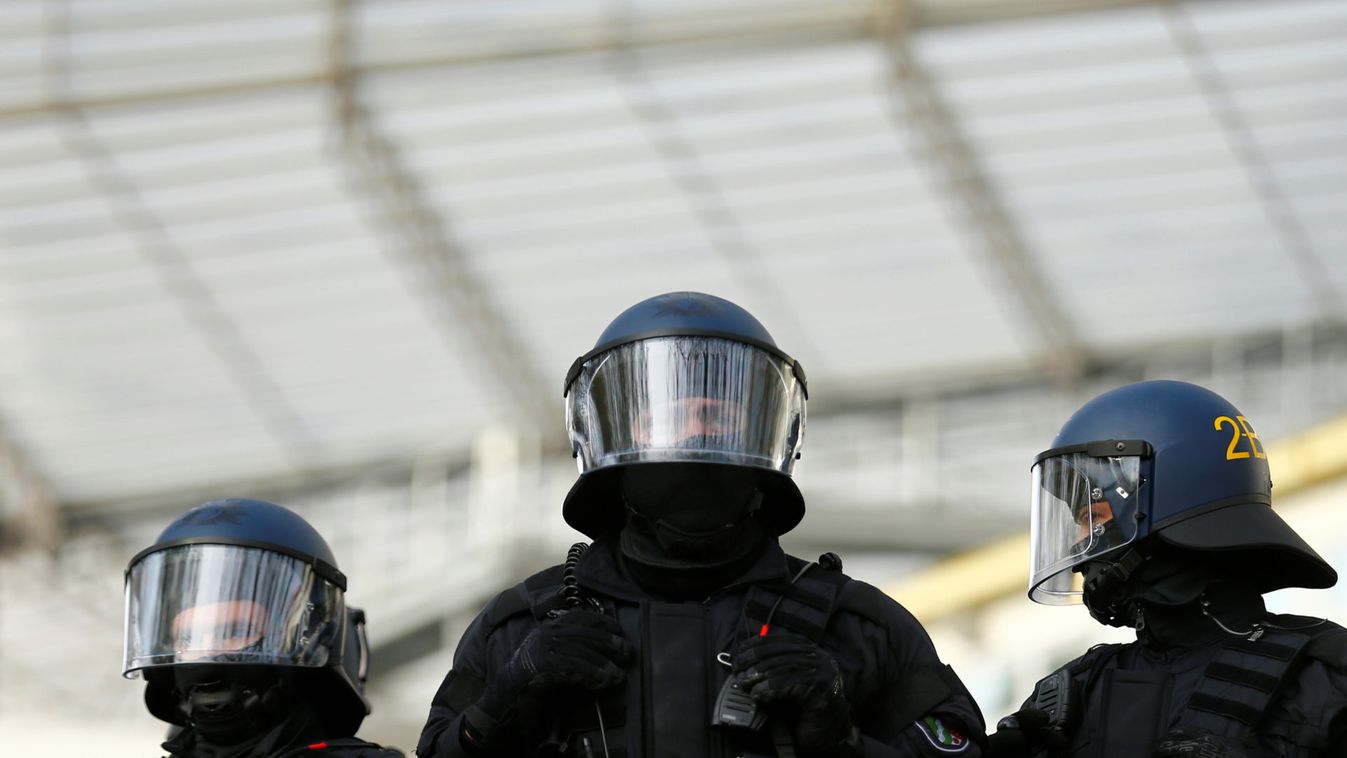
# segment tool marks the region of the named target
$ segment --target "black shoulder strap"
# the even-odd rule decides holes
[[[485,610],[484,631],[489,634],[512,617],[531,610],[532,605],[527,587],[521,583],[501,593]]]
[[[838,603],[838,609],[854,613],[878,625],[883,625],[885,621],[885,607],[893,605],[893,600],[877,588],[864,582],[849,581],[844,587]]]
[[[1075,685],[1085,692],[1096,678],[1104,667],[1121,648],[1126,647],[1125,643],[1099,643],[1089,648],[1084,654],[1060,667],[1037,682],[1031,695],[1030,701],[1036,698],[1045,686],[1055,686],[1057,678],[1064,672],[1068,674]]]
[[[746,603],[745,613],[748,619],[760,623],[764,621],[780,597],[780,606],[772,616],[772,621],[818,641],[832,616],[842,610],[857,614],[877,624],[884,624],[884,607],[893,601],[874,586],[853,580],[841,571],[843,561],[837,554],[829,552],[821,555],[818,560],[793,586],[787,583],[757,586],[750,590]],[[788,568],[793,576],[810,564],[800,559],[787,555]]]
[[[1180,718],[1180,725],[1227,737],[1237,737],[1256,731],[1273,704],[1278,700],[1286,685],[1297,673],[1315,639],[1333,629],[1332,625],[1323,624],[1303,629],[1267,629],[1261,634],[1255,632],[1248,638],[1235,639],[1225,645],[1208,665],[1197,688],[1190,697]]]
[[[558,567],[537,574],[507,590],[499,594],[485,610],[484,631],[488,634],[512,617],[528,611],[537,619],[542,619],[548,611],[565,606],[565,601],[560,592],[562,586],[560,575],[562,570]]]
[[[745,598],[744,616],[752,625],[750,631],[757,634],[763,626],[778,626],[802,635],[817,643],[822,640],[830,619],[838,608],[838,601],[845,586],[851,583],[850,578],[836,570],[829,570],[787,555],[793,581],[751,586]]]
[[[1070,672],[1073,680],[1079,681],[1084,688],[1088,689],[1093,680],[1097,679],[1101,671],[1107,664],[1122,648],[1126,647],[1126,643],[1099,643],[1089,648],[1085,654],[1070,662],[1063,667]]]

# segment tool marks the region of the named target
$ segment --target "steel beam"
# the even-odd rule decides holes
[[[373,203],[391,252],[424,285],[421,290],[450,352],[461,349],[454,338],[465,334],[492,371],[485,384],[498,388],[503,407],[516,409],[516,416],[542,432],[556,427],[560,382],[546,381],[530,357],[529,351],[491,295],[492,287],[475,269],[472,257],[453,236],[450,225],[428,196],[393,140],[382,131],[375,114],[359,100],[360,69],[355,68],[351,21],[354,0],[337,0],[332,4],[331,77],[336,95],[333,116],[340,140],[342,158],[360,192],[355,193],[360,200]],[[453,356],[462,366],[474,363],[473,356]]]
[[[725,260],[735,281],[758,302],[771,309],[771,322],[780,325],[778,334],[789,334],[793,353],[819,357],[827,354],[808,343],[808,332],[796,311],[788,305],[793,301],[776,280],[769,262],[743,233],[742,226],[711,172],[705,168],[694,144],[684,135],[675,112],[662,98],[648,76],[636,39],[635,25],[628,3],[619,2],[614,21],[619,41],[628,40],[629,44],[617,47],[610,58],[612,74],[628,107],[642,128],[648,143],[664,165],[673,184],[684,196],[693,215],[705,231],[712,250]]]
[[[1073,15],[1133,8],[1162,6],[1174,0],[907,0],[911,6],[909,12],[914,28],[928,28],[1004,22],[1043,17]]]
[[[794,15],[741,14],[718,18],[704,26],[680,24],[644,29],[631,39],[620,39],[617,33],[595,33],[590,40],[560,33],[549,40],[532,40],[528,48],[487,52],[455,50],[450,46],[437,54],[406,60],[361,64],[362,74],[371,75],[442,68],[499,61],[521,60],[611,52],[623,45],[649,46],[701,42],[751,40],[778,37],[791,44],[824,44],[838,41],[871,39],[885,28],[867,6],[825,2],[814,5],[814,12]],[[0,119],[55,114],[72,105],[84,109],[131,106],[214,97],[228,97],[296,88],[333,86],[336,73],[328,67],[313,72],[202,86],[171,87],[151,92],[108,95],[83,95],[76,102],[50,97],[47,101],[0,108]],[[1166,0],[1034,0],[948,3],[937,0],[919,3],[911,9],[910,22],[915,29],[1010,21],[1018,19],[1160,5]]]
[[[66,518],[75,527],[113,525],[137,518],[170,518],[195,504],[220,497],[222,493],[241,493],[285,503],[322,493],[340,491],[372,484],[387,483],[402,485],[412,480],[416,463],[402,457],[387,457],[348,463],[316,465],[302,470],[268,472],[226,481],[204,481],[191,486],[143,492],[122,492],[106,498],[66,501],[62,503]],[[445,455],[457,464],[448,466],[451,475],[467,472],[469,451],[465,448]]]
[[[136,244],[137,251],[156,274],[162,288],[177,307],[184,320],[194,328],[254,414],[297,468],[304,468],[313,461],[318,444],[279,383],[269,375],[259,355],[252,348],[208,284],[196,272],[189,259],[172,238],[164,224],[144,201],[137,186],[118,165],[115,157],[88,122],[81,105],[70,95],[70,36],[72,20],[68,1],[50,7],[46,71],[59,115],[64,145],[77,159],[91,187],[107,201],[111,214]]]
[[[893,0],[884,16],[882,37],[892,68],[893,117],[903,126],[914,130],[922,151],[914,162],[927,165],[942,196],[954,200],[955,223],[967,233],[979,263],[1006,284],[1004,289],[1017,299],[1018,311],[1040,337],[1040,363],[1049,374],[1069,384],[1084,375],[1090,361],[1054,290],[1044,276],[1018,224],[989,177],[976,150],[943,97],[932,75],[915,55],[910,41],[913,33],[910,2]]]
[[[19,544],[38,547],[50,551],[59,545],[63,527],[59,504],[53,485],[41,474],[21,445],[0,424],[0,523],[7,522],[15,525]]]
[[[1172,41],[1180,51],[1192,77],[1200,89],[1209,109],[1223,130],[1228,144],[1240,164],[1251,187],[1259,199],[1266,218],[1295,266],[1303,285],[1313,300],[1319,315],[1323,320],[1341,322],[1347,320],[1347,302],[1341,290],[1334,286],[1330,271],[1283,189],[1268,159],[1246,119],[1200,32],[1180,3],[1163,3],[1163,15]]]

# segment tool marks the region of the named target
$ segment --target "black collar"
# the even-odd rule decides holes
[[[1138,632],[1138,640],[1147,647],[1157,649],[1191,649],[1237,638],[1239,634],[1233,634],[1225,629],[1239,632],[1252,631],[1252,623],[1266,619],[1267,615],[1263,599],[1257,592],[1244,586],[1228,583],[1218,583],[1209,586],[1197,601],[1177,606],[1170,606],[1142,602],[1145,625]]]
[[[650,593],[638,586],[620,567],[619,562],[617,532],[595,539],[591,549],[580,559],[575,573],[580,586],[590,592],[629,602],[638,602],[650,598]],[[761,552],[753,563],[735,579],[714,592],[712,596],[738,588],[752,585],[789,581],[790,575],[786,555],[775,538],[768,538]]]

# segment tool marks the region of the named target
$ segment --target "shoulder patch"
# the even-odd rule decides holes
[[[935,716],[926,716],[916,722],[918,729],[931,745],[940,752],[950,754],[959,754],[967,751],[973,743],[968,737],[952,728]]]

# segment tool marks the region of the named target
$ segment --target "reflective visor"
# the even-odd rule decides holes
[[[124,675],[128,676],[145,667],[185,663],[239,663],[315,667],[327,665],[329,649],[340,650],[345,609],[341,590],[315,574],[311,566],[295,558],[253,547],[191,543],[149,553],[129,569],[126,585]]]
[[[788,361],[763,349],[727,339],[699,336],[668,336],[627,343],[597,355],[585,362],[567,392],[567,425],[581,473],[620,464],[651,461],[708,461],[764,468],[789,474],[801,445],[805,419],[805,392]]]
[[[1132,542],[1137,536],[1141,456],[1091,456],[1084,452],[1068,452],[1040,459],[1032,468],[1031,564],[1030,599],[1043,604],[1069,604],[1081,601],[1081,577],[1071,569]]]

